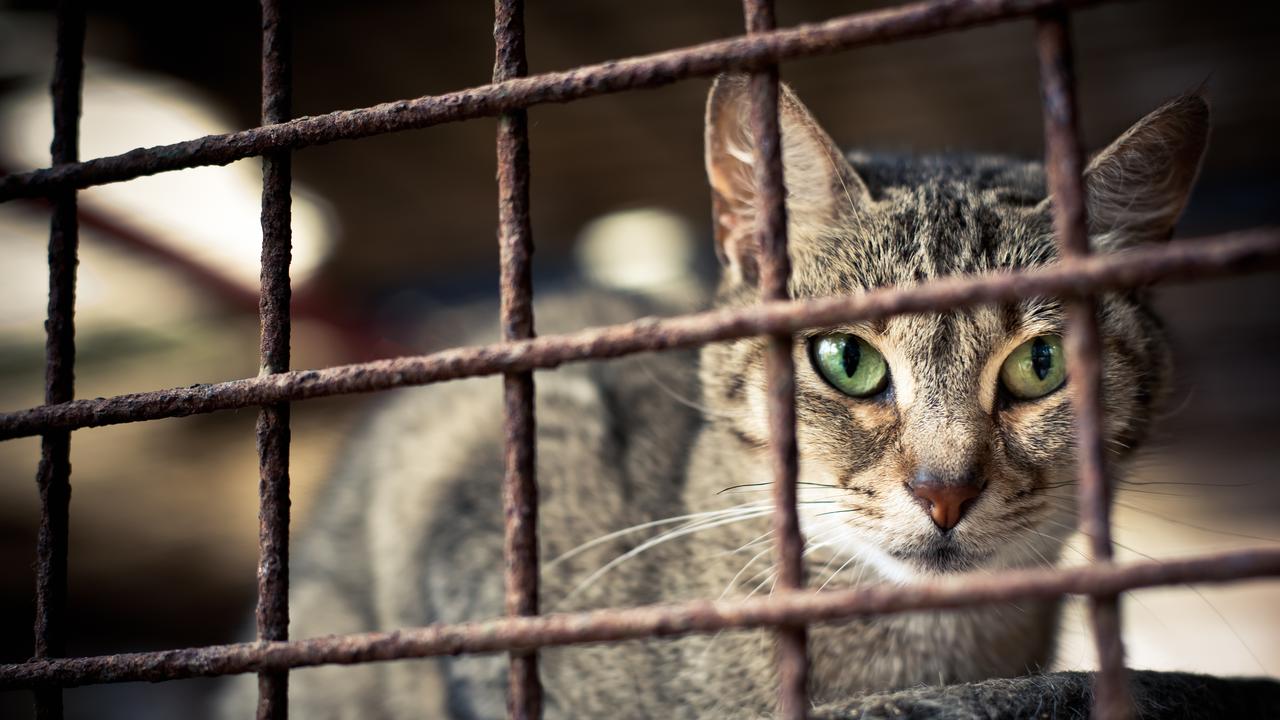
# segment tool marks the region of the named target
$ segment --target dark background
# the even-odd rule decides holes
[[[237,637],[252,601],[256,528],[252,410],[75,433],[73,454],[70,654],[118,652],[228,641]],[[310,367],[438,346],[443,337],[428,329],[441,307],[496,297],[494,121],[487,119],[302,150],[294,156],[295,179],[329,203],[335,232],[333,249],[305,290],[324,310],[297,328],[294,365]],[[1203,484],[1132,496],[1119,509],[1119,538],[1136,557],[1272,542],[1280,535],[1275,468],[1280,328],[1274,275],[1162,290],[1159,298],[1177,345],[1181,383],[1175,410],[1156,437],[1150,477],[1191,477]],[[1074,22],[1083,129],[1088,146],[1097,149],[1163,100],[1208,81],[1215,128],[1200,184],[1182,225],[1182,235],[1206,234],[1280,221],[1280,146],[1274,136],[1280,121],[1280,26],[1265,3],[1147,0],[1082,11]],[[1042,145],[1033,24],[1018,22],[785,64],[782,73],[838,142],[849,147],[913,151],[977,150],[1037,157]],[[574,278],[573,243],[586,222],[618,210],[658,207],[684,220],[699,240],[699,268],[710,268],[707,190],[702,169],[702,108],[709,79],[530,110],[536,281],[541,288],[560,286]],[[295,114],[315,114],[484,84],[492,72],[492,14],[486,2],[297,3]],[[258,124],[260,17],[254,2],[191,3],[90,2],[87,64],[141,71],[186,84],[236,129]],[[201,290],[196,280],[165,269],[194,310],[158,330],[135,318],[99,328],[81,316],[77,394],[93,396],[249,376],[257,371],[256,319],[225,296]],[[531,73],[550,71],[734,35],[741,31],[741,7],[735,2],[556,0],[526,9]],[[1151,593],[1148,605],[1129,604],[1134,628],[1157,623],[1130,648],[1134,664],[1231,673],[1280,674],[1277,583],[1208,596]],[[30,655],[37,440],[0,444],[0,661],[13,663]],[[48,81],[54,25],[46,3],[0,2],[0,104]],[[305,525],[310,494],[367,400],[351,398],[304,403],[295,408],[295,528]],[[70,716],[187,717],[205,681],[68,691]],[[39,315],[0,339],[0,397],[6,410],[40,403]],[[779,25],[793,25],[894,3],[793,0],[779,4]],[[85,232],[86,251],[112,254],[117,281],[156,270],[154,260],[101,233]],[[0,235],[0,285],[14,270],[16,235]],[[29,704],[26,693],[0,694],[0,717],[23,716]],[[0,206],[15,227],[29,227],[39,209]],[[1063,662],[1088,664],[1069,639]],[[0,166],[28,169],[12,157],[0,157]]]

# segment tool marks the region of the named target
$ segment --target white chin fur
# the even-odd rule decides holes
[[[830,584],[838,586],[863,575],[862,568],[869,568],[880,580],[895,583],[906,583],[919,578],[921,571],[889,555],[872,539],[863,537],[855,529],[839,519],[839,515],[821,516],[828,505],[806,506],[802,503],[799,508],[799,518],[803,535],[809,545],[820,544],[835,556],[833,567],[838,567],[853,559]],[[804,499],[806,492],[802,487],[800,500]]]

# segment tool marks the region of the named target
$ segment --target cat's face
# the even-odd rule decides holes
[[[794,345],[802,520],[809,541],[870,560],[890,576],[1051,562],[1074,526],[1073,391],[1059,339],[1065,331],[1064,307],[1055,300],[1039,299],[1001,306],[902,317],[800,333]],[[1057,252],[1039,166],[989,158],[939,159],[908,163],[842,156],[792,94],[784,91],[781,106],[790,226],[791,295],[800,298],[853,294],[876,288],[915,285],[941,276],[1027,269],[1057,262]],[[1102,252],[1168,236],[1194,178],[1208,127],[1203,99],[1182,98],[1150,115],[1094,160],[1087,176],[1095,247]],[[751,151],[745,128],[745,91],[740,79],[721,78],[711,96],[708,118],[708,167],[712,182],[718,247],[726,266],[719,299],[725,306],[756,303]],[[1168,376],[1167,348],[1158,324],[1137,293],[1099,299],[1104,355],[1106,443],[1122,459],[1141,441]],[[701,366],[705,402],[745,452],[764,453],[768,435],[762,339],[751,338],[706,347]]]

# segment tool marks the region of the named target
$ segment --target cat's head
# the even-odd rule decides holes
[[[794,350],[801,473],[801,513],[808,540],[869,559],[891,576],[995,566],[1028,565],[1053,558],[1074,525],[1072,385],[1059,338],[1064,333],[1064,309],[1056,299],[1036,299],[1014,304],[893,318],[798,334]],[[948,275],[1010,271],[1053,264],[1058,256],[1041,165],[991,157],[946,157],[912,160],[842,154],[792,92],[783,87],[779,102],[792,269],[790,292],[795,299],[861,293],[873,288],[910,286]],[[1090,161],[1086,174],[1091,245],[1099,253],[1168,239],[1195,180],[1208,133],[1208,106],[1197,93],[1173,100],[1141,120]],[[738,75],[719,78],[708,101],[706,137],[717,251],[723,266],[719,302],[727,307],[758,302],[754,175],[745,78]],[[1100,297],[1107,445],[1119,461],[1141,442],[1166,385],[1169,363],[1165,338],[1140,291]],[[706,346],[700,363],[705,399],[713,418],[749,453],[764,453],[768,435],[762,338]]]

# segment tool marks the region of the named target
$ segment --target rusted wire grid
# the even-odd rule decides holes
[[[503,373],[505,465],[503,487],[506,614],[518,617],[537,615],[539,586],[534,381],[531,369]],[[504,341],[528,340],[534,336],[531,269],[533,246],[530,218],[529,184],[530,174],[527,112],[518,108],[499,116],[497,136],[497,170],[499,221],[501,327]],[[523,0],[495,0],[495,63],[493,77],[495,83],[527,75],[523,10]],[[507,716],[516,720],[536,720],[541,716],[542,694],[536,649],[511,652],[508,675]]]
[[[41,510],[36,552],[36,608],[34,628],[34,654],[37,659],[61,656],[65,651],[70,483],[70,429],[56,429],[41,436],[41,455],[36,478]],[[49,289],[46,334],[45,402],[51,405],[73,399],[75,351],[74,316],[78,237],[77,200],[75,189],[63,189],[53,195],[49,248]],[[56,53],[54,73],[51,86],[54,134],[51,151],[53,164],[77,162],[85,32],[85,10],[78,0],[60,0],[57,6]],[[59,720],[63,715],[62,692],[56,688],[43,688],[35,694],[35,714],[41,720]]]
[[[289,475],[290,407],[286,400],[263,405],[256,424],[256,442],[259,455],[259,552],[256,621],[258,639],[267,642],[288,640],[290,481]],[[271,152],[263,156],[261,287],[259,302],[261,375],[288,372],[290,363],[291,159],[288,150]],[[292,58],[290,16],[290,0],[262,0],[262,123],[281,123],[290,117],[292,100]],[[282,720],[288,716],[288,670],[259,673],[257,720]]]
[[[553,368],[566,363],[693,346],[754,335],[789,333],[808,328],[833,326],[901,314],[930,312],[1037,297],[1075,298],[1094,293],[1176,281],[1201,280],[1218,276],[1280,269],[1280,228],[1262,228],[1069,261],[1024,273],[941,279],[910,288],[876,290],[859,295],[786,302],[772,301],[744,308],[716,310],[662,319],[646,318],[632,322],[515,342],[456,348],[429,354],[270,375],[218,383],[46,405],[0,414],[0,440],[35,435],[47,430],[82,428],[183,416],[280,402],[376,391],[498,373]]]
[[[835,53],[849,49],[1032,16],[1050,7],[1081,8],[1117,0],[931,0],[872,12],[853,14],[788,29],[715,41],[680,49],[612,61],[476,87],[440,95],[394,101],[357,109],[337,111],[247,130],[132,151],[118,155],[0,177],[0,200],[49,194],[58,189],[82,188],[197,166],[220,165],[278,150],[293,149],[485,117],[544,103],[561,103],[620,91],[660,87],[688,78],[711,76],[727,70],[751,71],[785,60]]]
[[[753,72],[749,79],[749,129],[753,142],[753,164],[756,195],[755,234],[760,260],[760,296],[765,301],[788,301],[790,269],[779,104],[779,67],[772,63]],[[803,544],[797,508],[798,453],[796,439],[796,426],[793,339],[790,333],[778,333],[768,338],[765,362],[772,482],[774,546],[777,570],[776,587],[782,592],[798,590],[804,586]],[[778,716],[786,720],[802,720],[808,716],[807,679],[808,675],[807,630],[803,624],[777,627]],[[748,37],[776,30],[773,0],[744,0],[744,12]]]
[[[1055,110],[1061,111],[1062,107],[1053,107],[1050,92],[1046,92],[1046,132],[1050,142],[1050,160],[1049,164],[1051,183],[1056,196],[1065,188],[1070,199],[1070,193],[1074,191],[1076,207],[1072,208],[1068,203],[1059,203],[1056,219],[1060,231],[1060,235],[1064,240],[1064,256],[1069,256],[1072,246],[1072,238],[1076,239],[1075,247],[1082,247],[1085,240],[1083,220],[1083,205],[1080,193],[1081,186],[1079,174],[1080,161],[1078,144],[1075,137],[1073,100],[1069,83],[1069,48],[1065,46],[1064,18],[1054,18],[1041,23],[1041,50],[1047,53],[1044,57],[1051,61],[1056,60],[1058,64],[1046,63],[1046,88],[1050,87],[1056,80],[1067,79],[1066,90],[1063,95],[1068,112],[1057,117],[1053,116]],[[1102,472],[1101,458],[1100,431],[1100,405],[1097,398],[1098,382],[1096,375],[1100,360],[1098,352],[1096,320],[1093,316],[1093,304],[1081,300],[1075,295],[1071,296],[1078,298],[1072,301],[1072,331],[1069,335],[1074,338],[1071,351],[1073,359],[1072,363],[1079,373],[1082,367],[1088,376],[1089,363],[1092,363],[1094,379],[1090,381],[1086,376],[1084,383],[1093,387],[1086,387],[1084,393],[1085,398],[1080,404],[1080,417],[1079,432],[1087,441],[1081,445],[1095,447],[1094,458],[1089,457],[1091,450],[1083,447],[1080,464],[1084,478],[1082,482],[1082,496],[1085,502],[1081,505],[1086,509],[1081,524],[1092,523],[1096,529],[1100,528],[1101,532],[1091,535],[1094,543],[1095,559],[1110,559],[1110,543],[1103,533],[1109,533],[1106,515],[1107,510],[1105,477]],[[1104,669],[1101,679],[1111,688],[1105,692],[1100,682],[1097,710],[1100,716],[1111,717],[1118,717],[1128,713],[1128,703],[1124,696],[1123,673],[1123,651],[1119,641],[1118,616],[1112,615],[1114,621],[1109,624],[1103,620],[1103,614],[1095,611],[1095,623]],[[779,478],[787,478],[787,443],[791,457],[790,477],[794,480],[795,465],[794,450],[794,406],[793,393],[780,393],[776,388],[783,387],[790,389],[793,378],[789,352],[785,375],[776,364],[770,369],[771,381],[771,408],[778,412],[771,412],[773,432],[775,443],[775,464],[779,470]],[[269,459],[273,454],[272,450],[265,449],[263,442],[264,435],[275,439],[276,447],[279,448],[279,439],[283,437],[285,451],[284,452],[284,519],[283,523],[285,542],[287,547],[287,406],[284,406],[284,416],[283,435],[280,435],[280,426],[273,427],[268,418],[272,408],[264,408],[263,421],[260,425],[260,447],[264,448],[262,452],[263,482],[263,529],[264,569],[269,563],[269,559],[275,559],[287,563],[287,557],[273,551],[269,551],[267,538],[268,534],[267,525],[273,523],[267,519],[268,511],[268,495],[272,492],[266,489],[268,485],[280,485],[268,481],[268,476],[279,479],[280,461]],[[767,145],[771,142],[776,146],[778,141],[776,109],[776,99],[777,88],[776,71],[766,70],[760,76],[764,82],[753,82],[753,129],[757,142],[757,149],[763,148],[766,155],[768,151]],[[269,306],[274,302],[270,291],[273,281],[269,277],[279,278],[278,256],[270,261],[268,257],[269,250],[264,242],[263,284],[264,286],[262,311],[264,327],[263,348],[264,372],[271,372],[273,368],[272,358],[278,359],[280,346],[278,340],[274,344],[270,338],[279,336],[268,328],[272,325],[280,326],[278,301],[274,312]],[[512,440],[512,426],[515,425],[515,434],[523,433],[528,440],[528,452],[525,457],[529,467],[532,468],[532,416],[531,391],[532,387],[531,383],[524,386],[523,398],[509,392],[509,408],[514,406],[515,412],[509,412],[508,443],[508,451],[509,459],[515,453],[519,453],[518,440]],[[521,249],[525,252],[523,264],[526,282],[526,287],[522,297],[518,291],[508,292],[509,284],[505,278],[509,271],[508,266],[515,266],[518,273],[521,260],[515,259],[504,263],[504,313],[504,323],[509,327],[515,327],[520,321],[519,310],[509,311],[507,306],[523,302],[527,306],[529,299],[527,289],[527,255],[528,247],[526,243]],[[948,3],[944,2],[918,5],[911,8],[931,12],[937,11],[945,14],[948,10],[971,11],[977,9],[1009,6],[1015,9],[1011,12],[1016,12],[1019,6],[1037,5],[1054,6],[1069,4],[1087,4],[1085,3],[1018,3],[980,2],[970,3],[960,2]],[[785,218],[781,213],[781,195],[773,203],[778,209],[773,219],[774,223],[780,222],[783,229],[782,233],[762,232],[762,240],[772,240],[772,242],[761,242],[770,251],[774,258],[781,257],[781,263],[774,263],[775,268],[785,268]],[[721,616],[719,622],[728,622],[708,629],[720,629],[724,627],[749,627],[761,624],[778,626],[783,629],[783,637],[787,627],[798,627],[803,634],[803,623],[815,619],[821,619],[820,615],[810,616],[802,606],[799,610],[801,617],[791,620],[772,620],[761,622],[747,618],[744,625],[739,625],[737,620],[726,620]],[[800,674],[799,690],[795,692],[787,690],[786,667],[784,658],[783,704],[784,712],[787,716],[798,716],[787,709],[789,704],[793,707],[799,707],[798,717],[804,714],[803,674],[804,656],[803,643],[799,644]],[[260,717],[282,715],[284,711],[283,698],[283,684],[277,690],[264,690],[259,711]],[[653,621],[661,623],[667,623],[678,619],[680,608],[645,608],[632,611],[604,611],[598,614],[605,620],[624,618],[628,612],[650,611],[659,614]],[[278,213],[269,209],[271,204],[268,199],[273,183],[278,188],[278,180],[272,180],[273,172],[277,177],[281,171],[271,169],[269,157],[264,186],[264,239],[269,234],[267,228],[269,216],[278,217]],[[785,269],[780,272],[775,269],[775,276],[771,284],[768,280],[764,283],[766,297],[778,299],[785,298],[785,290],[786,274]],[[284,354],[285,360],[279,371],[287,370],[287,300],[288,294],[287,271],[287,218],[285,224],[284,301],[285,309],[284,316]],[[785,491],[779,497],[779,523],[785,527],[788,507],[793,520],[795,516],[793,483],[778,482],[778,485],[791,485],[791,495],[789,503]],[[1244,563],[1244,566],[1231,568],[1230,572],[1236,577],[1250,574],[1258,569],[1256,565],[1248,565],[1248,560],[1243,553],[1219,559]],[[991,580],[995,591],[1005,591],[1016,586],[1016,574]],[[280,677],[288,665],[278,668],[263,665],[260,669],[264,674],[264,689],[269,679]],[[274,643],[269,645],[228,646],[232,648],[241,647],[267,648],[284,646],[286,649],[300,647],[303,643]],[[762,174],[762,188],[767,182],[770,162],[758,161],[757,168]],[[527,370],[517,363],[512,366],[516,370],[508,370],[509,378],[524,375],[531,380]],[[285,212],[287,217],[288,174],[287,155],[283,170],[284,182]],[[514,332],[505,334],[505,339],[510,340],[531,336],[531,317],[527,324],[528,332],[524,334]],[[997,282],[972,288],[979,292],[988,291],[1001,291]],[[773,192],[781,193],[780,163],[774,162],[775,176],[779,181]],[[661,628],[641,632],[633,637],[668,634]],[[520,135],[512,135],[513,147],[518,151],[526,141]],[[763,192],[761,201],[767,215],[771,203],[768,197],[768,192]],[[803,600],[802,596],[794,594],[782,595],[776,600]],[[268,113],[264,112],[264,123],[281,122],[285,115],[274,118],[269,117]],[[1121,587],[1110,590],[1111,610],[1115,611],[1114,598],[1116,593],[1126,588]],[[786,551],[787,539],[784,535],[781,552],[784,566],[788,557]],[[784,306],[783,310],[796,310],[801,311],[814,309],[793,305]],[[652,347],[636,349],[660,349],[664,339],[656,338]],[[781,278],[782,293],[770,292],[769,288],[778,286],[778,277]],[[524,179],[515,181],[518,185],[527,182],[527,158],[524,164]],[[772,128],[768,127],[768,114],[765,110],[772,104]],[[800,541],[797,523],[793,533],[797,549]],[[477,651],[476,645],[483,651],[482,641],[464,649],[468,651]],[[607,352],[591,352],[582,357],[607,356]],[[1201,572],[1191,579],[1204,579],[1213,573]],[[944,309],[966,303],[961,300],[936,309]],[[769,273],[769,260],[770,252],[766,252],[765,274]],[[1099,609],[1106,610],[1106,597],[1096,605]],[[4,192],[8,186],[8,177],[0,186],[0,193]],[[1073,153],[1075,160],[1074,174],[1069,172]],[[504,239],[513,235],[506,231],[507,223],[504,217]],[[278,694],[280,701],[277,706],[271,700],[271,696]],[[1048,578],[1067,578],[1062,574],[1047,574]],[[750,610],[750,603],[738,606],[739,610]],[[538,618],[535,620],[551,622],[560,618]],[[1266,259],[1274,261],[1274,256],[1263,250]],[[895,609],[871,610],[867,612],[891,612]],[[56,273],[56,265],[51,257],[51,272]],[[264,32],[270,34],[269,23],[264,22]],[[522,716],[529,717],[536,717],[536,704],[533,713],[528,713]],[[270,11],[265,3],[264,8],[264,21]],[[1054,77],[1053,72],[1064,71],[1063,77]],[[262,598],[268,598],[270,591],[262,590]],[[276,287],[273,296],[278,300],[280,290]],[[774,344],[781,346],[780,338],[775,335]],[[132,658],[145,660],[147,656],[127,656]],[[923,299],[907,297],[907,305],[912,301]],[[200,649],[191,651],[173,651],[179,653],[200,652]],[[567,642],[591,641],[571,638]],[[527,209],[523,218],[527,231]],[[799,578],[799,565],[797,561],[795,575]],[[47,664],[56,664],[61,661],[41,661]],[[515,557],[513,553],[508,553],[509,563]],[[696,627],[691,630],[677,630],[674,632],[698,631]],[[509,164],[503,163],[503,167],[515,167],[515,163]],[[53,293],[51,291],[51,310],[54,305]],[[1060,43],[1057,47],[1051,46],[1055,39]],[[278,528],[273,535],[278,541],[279,533]],[[264,34],[264,61],[266,58],[265,51],[266,37]],[[1185,270],[1175,269],[1170,274],[1175,274]],[[991,599],[978,599],[973,602],[991,601]],[[516,644],[507,649],[520,650]],[[608,622],[601,622],[600,627],[607,627]],[[1277,571],[1273,568],[1266,572],[1273,574]],[[260,629],[264,624],[260,613]],[[429,356],[419,360],[427,360],[436,356]],[[520,593],[516,593],[516,601],[519,602]],[[1060,144],[1055,147],[1052,143],[1056,140]],[[1053,123],[1064,120],[1057,127]],[[510,347],[519,343],[509,343],[506,347]],[[445,632],[451,628],[437,628]],[[771,90],[773,94],[772,99],[767,95]],[[496,71],[495,80],[501,80]],[[287,606],[284,617],[287,624]],[[1086,263],[1077,263],[1080,267],[1084,267]],[[164,655],[163,653],[151,654],[151,656]],[[1052,35],[1055,31],[1060,34],[1056,37]],[[51,327],[53,323],[53,315],[51,311]],[[470,350],[484,350],[484,348],[474,348]],[[263,587],[271,583],[265,580]],[[1263,562],[1273,559],[1264,557]],[[785,343],[790,347],[789,337]],[[267,87],[264,74],[264,89]],[[55,213],[55,228],[58,221]],[[536,586],[533,595],[536,601]],[[1156,260],[1166,260],[1171,258],[1159,258]],[[516,420],[512,422],[512,415],[516,416]],[[663,616],[664,611],[672,614]],[[763,16],[756,14],[756,20]],[[501,64],[501,50],[498,63]],[[524,193],[527,198],[527,184]],[[504,255],[506,250],[506,242],[504,242]],[[539,367],[543,365],[532,365],[529,367]],[[517,689],[513,684],[513,694]],[[703,341],[697,341],[689,344],[696,344]],[[1093,482],[1088,481],[1090,477],[1094,478]],[[533,681],[536,689],[536,676]],[[920,19],[907,18],[908,21]],[[506,196],[504,192],[504,206],[506,201]],[[739,320],[742,318],[731,318],[731,320]],[[535,642],[532,647],[542,643]],[[1108,664],[1109,656],[1113,662]],[[279,456],[278,452],[274,452],[275,457]],[[926,603],[930,608],[935,605]],[[755,69],[752,65],[746,69]],[[65,168],[56,168],[53,172]],[[613,329],[625,330],[625,327]],[[1055,175],[1058,182],[1054,184]],[[1103,568],[1109,571],[1113,568]],[[279,621],[274,621],[277,627]],[[520,711],[513,710],[513,714]],[[71,220],[74,222],[74,213]],[[798,578],[795,584],[799,585]],[[264,632],[263,638],[268,634]],[[527,479],[532,479],[530,474]],[[1109,642],[1114,638],[1114,643]],[[1220,268],[1226,268],[1225,264]],[[228,383],[222,386],[232,385]],[[63,559],[65,565],[65,553]]]
[[[1036,22],[1046,145],[1046,170],[1060,252],[1063,258],[1080,258],[1089,256],[1086,193],[1083,179],[1084,163],[1078,130],[1074,68],[1068,14],[1057,10],[1044,13]],[[1104,422],[1102,402],[1102,352],[1096,302],[1091,296],[1067,301],[1066,361],[1071,370],[1075,425],[1079,507],[1079,528],[1088,540],[1093,563],[1109,563],[1112,559],[1110,515],[1111,492],[1106,470],[1103,440]],[[1101,720],[1123,720],[1132,716],[1132,697],[1127,682],[1118,595],[1089,597],[1089,610],[1100,669],[1094,676],[1093,716]]]
[[[507,617],[488,621],[324,637],[284,642],[246,643],[143,653],[35,661],[0,666],[0,690],[142,681],[153,682],[335,664],[349,664],[435,656],[499,652],[544,647],[711,633],[727,629],[744,629],[839,621],[854,617],[927,610],[941,610],[1073,595],[1110,595],[1134,589],[1189,583],[1221,583],[1280,576],[1280,548],[1260,548],[1194,557],[1127,564],[1098,564],[1062,569],[1011,570],[997,574],[963,574],[920,584],[871,586],[839,591],[777,593],[772,596],[720,601],[701,600],[672,604],[528,617]]]

